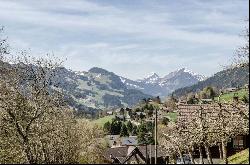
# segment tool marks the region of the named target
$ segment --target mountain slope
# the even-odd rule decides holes
[[[60,84],[56,87],[62,89],[63,89],[66,98],[70,106],[74,108],[80,112],[84,112],[85,113],[90,114],[94,113],[99,110],[118,108],[126,106],[131,106],[137,103],[144,98],[152,97],[145,94],[140,91],[133,89],[128,89],[121,80],[120,77],[111,72],[109,72],[103,69],[94,67],[87,72],[75,72],[62,68],[58,69],[58,74]]]
[[[137,80],[135,81],[121,77],[122,82],[130,89],[136,89],[141,91],[144,93],[155,96],[165,97],[169,95],[170,93],[179,88],[181,88],[195,84],[205,79],[205,77],[201,75],[196,74],[190,71],[185,68],[183,68],[176,71],[170,73],[162,78],[157,75],[156,73],[152,73],[152,74],[143,79]]]
[[[248,66],[246,67],[239,67],[231,69],[224,70],[215,74],[215,75],[211,77],[204,81],[198,82],[197,84],[187,87],[178,89],[172,93],[176,96],[182,96],[187,94],[191,92],[197,92],[208,86],[212,86],[217,88],[220,89],[231,87],[244,86],[242,85],[249,84],[249,68]]]

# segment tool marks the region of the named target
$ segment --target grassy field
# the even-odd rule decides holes
[[[229,159],[229,164],[249,164],[249,149],[247,149],[234,155],[230,157],[229,157],[228,161]]]
[[[231,102],[233,99],[234,93],[237,97],[238,95],[240,100],[245,96],[249,97],[248,96],[248,92],[244,89],[242,89],[236,92],[233,92],[222,95],[220,99],[221,99],[221,102]],[[216,100],[219,98],[215,98]]]
[[[175,112],[169,112],[171,113],[167,113],[166,116],[171,120],[169,121],[176,122],[177,120],[177,113]]]
[[[114,115],[110,115],[112,116],[106,116],[102,118],[96,119],[98,120],[95,120],[91,121],[95,124],[97,124],[97,125],[102,127],[105,123],[109,121],[110,123],[114,117]]]

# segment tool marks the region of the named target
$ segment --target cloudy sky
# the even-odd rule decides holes
[[[186,67],[195,72],[209,76],[220,70],[229,62],[233,55],[236,48],[241,45],[243,41],[240,35],[246,25],[244,21],[247,17],[249,12],[249,0],[137,0],[43,0],[39,1],[35,0],[0,0],[0,25],[5,26],[5,35],[7,35],[12,48],[13,52],[25,49],[30,51],[33,56],[42,56],[46,53],[54,53],[55,56],[63,59],[67,59],[64,64],[68,68],[78,71],[86,71],[94,66],[101,67],[118,74],[129,78],[136,79],[146,76],[151,72],[155,72],[162,76],[181,67]]]

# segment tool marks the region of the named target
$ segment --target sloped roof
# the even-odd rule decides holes
[[[111,154],[121,162],[125,161],[131,154],[134,150],[138,150],[136,152],[138,153],[138,151],[144,156],[142,157],[146,157],[146,146],[140,146],[134,147],[130,150],[128,150],[129,148],[128,146],[120,146],[122,147],[110,148],[109,148],[105,151],[104,156],[108,161],[110,159]],[[158,157],[163,157],[170,156],[163,151],[163,149],[158,147]],[[151,145],[151,154],[153,158],[155,154],[154,145]],[[149,146],[148,144],[147,149],[148,157],[150,154],[150,144]],[[129,147],[131,148],[132,146]],[[127,152],[129,151],[129,153]]]

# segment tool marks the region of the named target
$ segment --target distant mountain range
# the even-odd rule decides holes
[[[57,88],[63,89],[66,99],[71,107],[77,110],[78,112],[88,114],[94,114],[100,110],[121,108],[122,107],[132,106],[134,105],[144,98],[149,98],[153,96],[145,94],[138,90],[133,89],[129,89],[121,82],[120,77],[113,73],[100,68],[91,68],[88,72],[76,72],[69,70],[65,68],[59,68],[57,75],[59,78],[59,84]]]
[[[246,66],[242,67],[238,67],[234,68],[226,69],[217,73],[204,81],[198,82],[198,83],[188,87],[180,88],[173,92],[173,95],[177,96],[177,97],[186,95],[191,92],[195,93],[202,90],[204,88],[208,86],[212,86],[217,88],[218,89],[228,88],[233,87],[241,87],[245,85],[245,84],[249,84],[249,66]]]
[[[150,75],[143,79],[140,79],[135,81],[122,77],[120,77],[121,81],[126,85],[128,89],[136,89],[141,91],[144,93],[155,96],[165,97],[167,96],[177,89],[193,85],[197,83],[206,79],[206,77],[195,73],[185,68],[184,68],[177,70],[168,74],[162,78],[155,73],[150,74]]]
[[[205,77],[194,73],[184,68],[171,73],[162,78],[161,78],[155,73],[152,74],[144,79],[139,80],[135,81],[119,76],[114,73],[101,68],[94,67],[87,72],[76,72],[63,68],[58,69],[58,74],[60,78],[60,83],[58,87],[64,90],[65,95],[66,99],[71,107],[76,109],[79,112],[83,112],[88,114],[93,113],[99,110],[114,109],[122,107],[133,106],[144,98],[149,98],[153,96],[158,96],[165,97],[176,89],[192,85],[204,79]]]
[[[95,67],[86,72],[85,71],[77,72],[61,67],[62,68],[57,68],[56,73],[57,82],[56,86],[51,87],[55,89],[57,88],[62,89],[65,95],[65,99],[72,108],[76,109],[78,113],[90,114],[94,115],[97,111],[101,110],[110,109],[115,109],[123,107],[130,107],[136,104],[140,101],[145,98],[150,98],[154,96],[159,96],[164,97],[166,96],[176,89],[187,86],[192,85],[204,79],[204,77],[200,75],[191,72],[184,68],[171,73],[167,75],[162,78],[155,73],[152,74],[143,79],[135,81],[119,76],[112,72],[110,72],[104,69]],[[6,63],[0,63],[0,67],[5,65],[10,67],[13,65]]]
[[[136,104],[143,99],[155,96],[165,97],[172,93],[177,96],[181,96],[191,92],[197,92],[207,86],[213,86],[219,88],[242,86],[249,83],[249,67],[229,69],[217,73],[213,76],[207,79],[203,76],[192,72],[184,68],[172,72],[163,77],[158,76],[155,72],[145,78],[134,81],[117,75],[104,69],[95,67],[86,72],[74,72],[63,67],[57,69],[57,76],[59,84],[51,87],[55,88],[59,88],[63,90],[65,95],[65,98],[70,106],[75,109],[80,113],[94,115],[98,111],[108,109],[115,109],[123,107],[130,107]],[[0,63],[0,68],[5,66],[11,67],[11,64]]]

